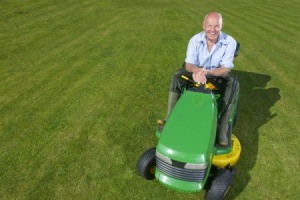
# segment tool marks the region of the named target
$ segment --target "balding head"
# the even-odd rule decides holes
[[[205,31],[207,40],[211,42],[216,42],[218,38],[222,28],[222,22],[223,24],[222,15],[219,13],[215,12],[211,12],[206,15],[203,21],[203,30]]]
[[[203,22],[203,26],[206,22],[207,24],[207,21],[213,18],[213,19],[217,18],[219,22],[220,28],[221,29],[222,29],[223,23],[223,19],[221,14],[217,12],[209,12],[211,13],[207,13],[205,16]]]
[[[222,15],[220,13],[216,12],[211,12],[207,14],[206,14],[203,21],[203,25],[208,22],[206,21],[212,19],[217,19],[219,21],[220,29],[222,29],[223,21]]]

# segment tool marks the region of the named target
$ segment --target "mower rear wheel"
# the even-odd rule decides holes
[[[214,178],[209,189],[209,190],[206,191],[205,198],[207,200],[223,200],[225,197],[234,179],[235,173],[235,169],[234,169],[231,171],[227,169],[220,169]]]
[[[137,168],[139,175],[148,180],[151,180],[155,178],[156,156],[155,158],[156,148],[151,148],[147,150],[141,155],[141,156],[137,164]]]

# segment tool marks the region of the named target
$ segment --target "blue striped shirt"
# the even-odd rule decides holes
[[[186,58],[184,62],[189,63],[201,68],[205,68],[207,70],[213,69],[221,67],[232,68],[234,67],[233,61],[234,57],[234,53],[236,48],[236,41],[230,36],[222,32],[220,32],[219,38],[215,45],[211,49],[211,51],[208,51],[207,41],[206,39],[205,32],[201,32],[193,36],[190,40],[188,45]]]

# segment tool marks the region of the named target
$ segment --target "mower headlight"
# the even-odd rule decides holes
[[[170,164],[171,166],[172,164],[172,163],[171,159],[167,157],[156,151],[156,157],[165,162],[166,163]]]
[[[207,168],[207,163],[199,164],[188,163],[183,167],[186,169],[199,170],[203,170]]]

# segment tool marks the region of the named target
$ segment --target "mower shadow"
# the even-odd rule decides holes
[[[235,199],[245,188],[251,179],[251,177],[249,173],[255,165],[257,159],[259,136],[260,135],[259,128],[277,115],[270,112],[270,108],[280,99],[280,90],[277,88],[267,88],[267,83],[271,80],[271,76],[265,74],[261,74],[249,72],[238,71],[234,70],[233,75],[238,77],[240,85],[240,97],[238,121],[233,131],[240,141],[242,146],[242,153],[237,165],[237,174],[233,186],[228,194],[227,199]]]

